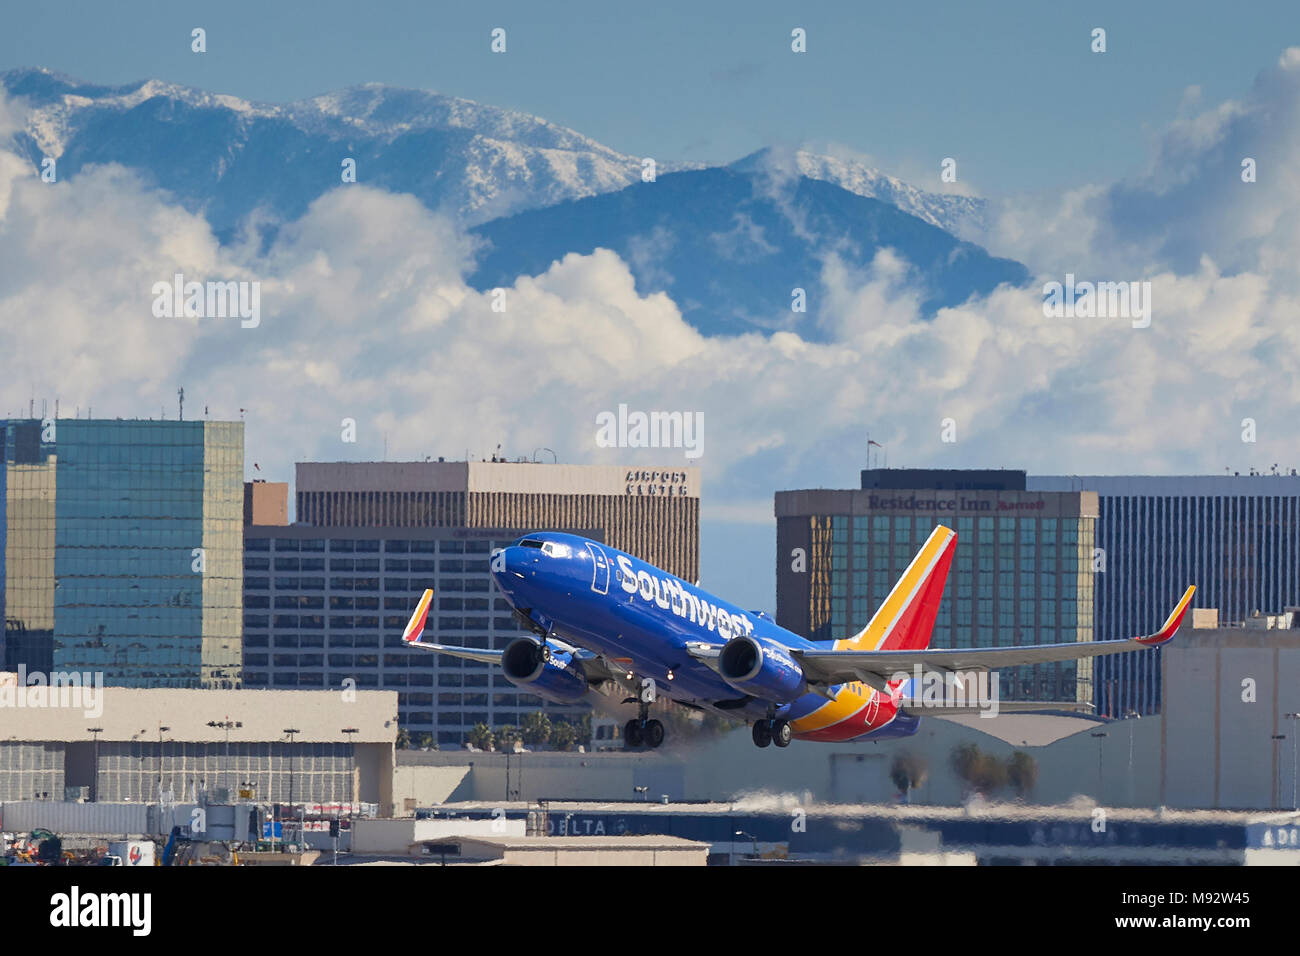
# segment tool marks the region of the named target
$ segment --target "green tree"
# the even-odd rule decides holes
[[[497,747],[500,751],[508,753],[513,752],[515,742],[521,739],[520,730],[512,725],[505,725],[497,730],[495,735]]]
[[[557,721],[552,727],[550,735],[550,742],[553,748],[560,751],[568,751],[575,745],[577,738],[577,733],[573,725],[565,721]]]
[[[1026,798],[1031,794],[1037,782],[1038,768],[1036,760],[1027,753],[1017,750],[1011,754],[1007,762],[1006,775],[1009,784],[1019,797]]]
[[[525,743],[534,746],[545,745],[550,738],[552,727],[549,717],[543,711],[538,711],[526,715],[522,724],[522,736]]]
[[[1007,767],[992,754],[984,753],[974,743],[966,743],[954,748],[950,758],[953,771],[967,784],[967,789],[989,797],[1007,784]]]
[[[396,742],[397,749],[408,749],[411,744],[411,740],[409,732],[404,728],[400,728],[397,735]]]
[[[485,724],[481,722],[474,725],[468,735],[468,742],[479,750],[488,751],[492,750],[494,745],[494,736],[490,728]]]
[[[425,732],[420,735],[418,739],[418,748],[426,750],[431,749],[434,745],[434,739],[431,733]]]
[[[890,773],[891,780],[902,793],[905,802],[909,802],[910,791],[923,785],[928,774],[928,763],[923,756],[910,751],[896,753],[891,764]]]
[[[591,713],[585,713],[575,726],[576,739],[575,743],[589,749],[591,745],[592,731],[592,717]]]

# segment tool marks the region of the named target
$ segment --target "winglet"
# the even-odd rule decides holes
[[[1139,643],[1152,646],[1165,643],[1172,638],[1180,626],[1189,606],[1197,586],[1192,585],[1187,588],[1182,597],[1159,630],[1153,634],[1134,638]]]
[[[433,589],[426,589],[407,625],[402,636],[403,641],[407,643],[417,643],[423,633],[433,593]]]

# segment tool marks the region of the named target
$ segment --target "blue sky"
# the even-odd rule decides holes
[[[834,143],[871,156],[881,168],[933,188],[942,157],[956,157],[960,182],[987,196],[1115,180],[1144,167],[1154,133],[1183,108],[1187,87],[1200,87],[1202,101],[1212,103],[1242,95],[1259,69],[1297,38],[1295,4],[1263,1],[1244,7],[1220,3],[921,3],[698,3],[498,2],[491,4],[407,2],[364,4],[326,0],[311,5],[233,0],[221,3],[61,2],[10,5],[0,37],[0,67],[45,66],[97,82],[117,83],[153,77],[259,100],[288,101],[367,81],[431,89],[533,113],[578,130],[620,151],[670,160],[729,161],[768,144]],[[506,55],[489,53],[489,31],[498,25],[509,31]],[[188,34],[195,25],[208,30],[208,53],[191,53]],[[790,52],[790,30],[797,25],[808,31],[808,53]],[[1107,29],[1108,52],[1090,53],[1090,32],[1096,25]]]
[[[702,534],[703,583],[745,606],[772,609],[775,552],[770,490],[856,483],[866,429],[890,443],[892,465],[1026,467],[1033,473],[1206,473],[1293,460],[1300,443],[1300,225],[1300,33],[1293,4],[1071,3],[692,3],[292,4],[222,2],[12,4],[0,21],[0,69],[37,65],[108,85],[154,78],[261,101],[286,102],[369,81],[434,90],[536,114],[624,152],[663,160],[730,161],[767,145],[843,146],[921,187],[937,189],[940,159],[956,157],[961,187],[1006,200],[988,245],[1058,278],[1068,272],[1154,281],[1158,315],[1150,329],[1046,322],[1033,290],[1004,290],[927,321],[916,314],[886,259],[867,275],[828,272],[837,340],[819,345],[762,340],[700,341],[667,300],[637,297],[629,268],[610,253],[578,258],[512,290],[521,306],[486,324],[483,298],[462,285],[461,240],[413,200],[350,187],[325,196],[269,257],[252,261],[212,241],[206,224],[122,173],[100,168],[59,189],[45,189],[27,162],[0,150],[0,329],[23,374],[0,374],[0,408],[22,406],[33,392],[124,414],[155,414],[183,380],[195,400],[250,411],[249,462],[322,457],[296,444],[304,434],[336,437],[340,415],[366,415],[372,434],[410,435],[403,449],[424,447],[437,409],[437,445],[457,450],[489,433],[522,450],[591,438],[584,401],[593,384],[570,361],[576,352],[597,357],[601,387],[641,408],[673,407],[684,376],[711,422]],[[258,336],[229,340],[221,327],[141,322],[142,295],[184,259],[186,273],[262,278],[280,311]],[[438,376],[402,376],[416,339],[430,356],[461,355]],[[733,475],[761,475],[757,498],[719,493]],[[484,397],[479,369],[491,364],[515,390]],[[962,422],[958,444],[941,442],[938,423],[950,414]],[[189,356],[235,355],[200,376]],[[491,28],[508,30],[508,53],[489,53]],[[1242,156],[1259,159],[1259,183],[1240,179]],[[790,53],[790,30],[806,28],[809,53]],[[207,29],[208,53],[190,52],[192,27]],[[1107,53],[1089,52],[1092,28],[1107,29]],[[1259,444],[1240,438],[1245,419],[1259,422]]]

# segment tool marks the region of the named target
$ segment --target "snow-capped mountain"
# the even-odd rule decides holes
[[[58,159],[61,178],[74,176],[85,164],[115,162],[145,170],[192,210],[203,211],[221,235],[257,208],[293,219],[318,195],[340,183],[341,161],[348,156],[356,160],[358,181],[417,196],[431,208],[452,212],[470,223],[567,200],[620,189],[641,179],[641,159],[620,153],[574,131],[530,115],[431,92],[368,84],[285,105],[258,103],[154,80],[114,87],[93,85],[45,70],[27,69],[0,73],[0,84],[11,97],[23,97],[32,108],[23,131],[15,137],[18,150],[37,164],[44,155]],[[695,164],[662,163],[660,172],[695,168]]]
[[[758,151],[731,164],[731,168],[742,172],[775,176],[800,176],[831,183],[854,194],[883,201],[930,224],[964,238],[980,235],[985,225],[986,203],[983,199],[954,194],[928,192],[853,159],[816,154],[805,150],[778,149],[769,147]]]
[[[568,253],[590,254],[597,248],[611,249],[630,265],[640,293],[666,292],[677,304],[687,321],[706,334],[795,331],[808,340],[824,340],[833,330],[825,325],[824,305],[829,301],[823,273],[832,256],[852,271],[865,272],[882,249],[891,249],[907,262],[908,279],[924,315],[988,293],[1001,284],[1023,285],[1028,271],[1018,262],[990,256],[985,250],[887,202],[852,193],[834,184],[805,176],[777,180],[728,166],[660,175],[655,183],[638,183],[616,192],[573,200],[480,224],[472,231],[485,241],[471,284],[481,289],[511,285],[519,274],[537,275]],[[791,311],[792,288],[807,290],[806,313]]]
[[[205,218],[224,242],[254,217],[265,238],[304,213],[311,202],[341,184],[341,162],[355,159],[358,182],[413,195],[429,208],[452,214],[483,240],[470,282],[481,289],[510,284],[521,274],[538,274],[568,253],[611,248],[629,264],[641,292],[666,291],[695,326],[710,335],[791,329],[816,340],[830,334],[818,312],[827,299],[821,273],[831,257],[860,274],[884,248],[906,261],[908,277],[924,315],[987,293],[1000,284],[1027,282],[1025,267],[956,238],[971,235],[984,213],[981,199],[926,192],[854,160],[789,150],[765,149],[726,166],[658,163],[656,182],[642,182],[642,160],[534,116],[425,91],[368,84],[285,105],[259,103],[154,80],[120,86],[97,86],[41,69],[0,72],[0,86],[29,109],[12,145],[38,169],[43,157],[57,158],[59,180],[71,180],[87,165],[115,162],[132,169]],[[808,312],[791,312],[791,289],[808,289]]]

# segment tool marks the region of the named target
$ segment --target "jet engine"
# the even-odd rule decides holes
[[[573,703],[581,700],[588,690],[588,683],[580,662],[573,658],[572,652],[548,640],[545,645],[531,637],[520,637],[510,643],[503,652],[502,665],[504,674],[511,683],[555,703]]]
[[[746,635],[733,638],[721,650],[717,664],[719,673],[728,684],[742,692],[755,697],[781,704],[790,702],[806,692],[806,681],[802,668],[785,647],[761,637]]]

